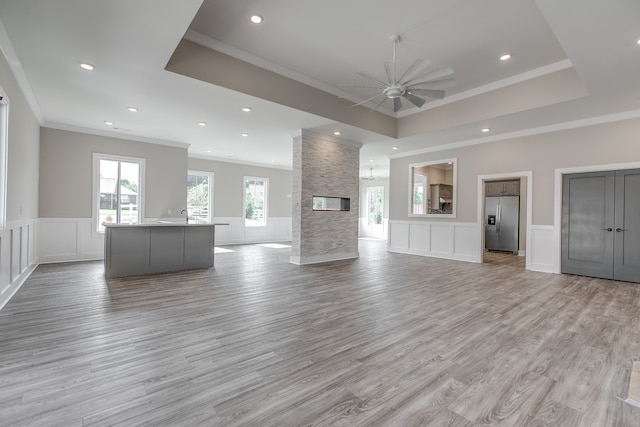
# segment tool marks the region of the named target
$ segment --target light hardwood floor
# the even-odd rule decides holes
[[[0,312],[0,426],[150,425],[259,426],[335,425],[354,426],[466,426],[489,425],[520,426],[640,426],[640,410],[619,400],[625,398],[633,360],[640,355],[640,285],[575,276],[538,273],[507,265],[476,264],[388,253],[384,241],[360,240],[360,259],[300,267],[288,263],[290,251],[253,245],[227,247],[235,252],[216,254],[216,269],[105,281],[101,262],[40,265],[10,302]]]

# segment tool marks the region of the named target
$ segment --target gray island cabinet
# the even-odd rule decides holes
[[[150,223],[148,224],[105,224],[105,251],[104,255],[105,277],[110,278],[197,269],[214,267],[214,257],[215,226],[228,224],[196,224],[174,223]]]

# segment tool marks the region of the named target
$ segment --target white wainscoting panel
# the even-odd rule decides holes
[[[0,230],[0,309],[12,297],[37,265],[36,252],[37,241],[38,219],[23,221],[16,221],[8,223],[6,228]]]
[[[478,239],[478,225],[474,223],[469,223],[414,221],[393,221],[389,222],[389,251],[403,253],[474,262],[481,262],[482,253]]]
[[[92,220],[88,218],[40,218],[39,248],[39,263],[46,263],[95,260],[104,259],[104,235],[92,232]]]
[[[244,224],[244,218],[238,217],[214,217],[214,223],[225,223],[230,224],[225,226],[217,226],[215,232],[216,233],[215,240],[216,245],[279,242],[291,241],[292,237],[292,221],[291,217],[271,217],[267,219],[267,225],[263,227],[246,227]]]
[[[388,239],[389,250],[398,252],[402,252],[403,249],[408,250],[410,246],[410,231],[409,226],[411,225],[407,222],[389,221],[389,241]]]
[[[11,261],[10,270],[11,272],[10,277],[12,282],[16,280],[21,273],[21,261],[22,227],[13,227],[10,231],[10,243]]]
[[[104,258],[104,235],[93,232],[91,218],[41,218],[39,225],[39,263],[47,263],[92,260],[99,260]],[[216,227],[215,243],[218,245],[291,241],[291,217],[268,218],[267,227],[244,227],[244,218],[232,217],[216,217],[213,222],[230,224]],[[143,222],[156,222],[158,218],[146,218]],[[183,218],[162,218],[168,220],[179,222]]]
[[[430,234],[431,227],[427,224],[417,223],[415,224],[409,224],[409,247],[415,250],[428,252],[430,249],[430,241],[431,239]]]
[[[528,269],[536,271],[553,273],[556,272],[554,268],[554,261],[557,257],[554,242],[555,227],[547,225],[532,225],[531,230],[531,257]]]
[[[481,225],[473,223],[434,222],[422,221],[397,221],[391,220],[389,224],[389,242],[388,251],[411,254],[482,263],[482,248],[479,239],[482,235]],[[554,226],[534,225],[531,228],[531,257],[526,269],[543,272],[555,273],[553,260],[556,255],[553,242]]]
[[[454,248],[454,253],[462,259],[467,258],[468,261],[473,262],[480,262],[482,255],[482,249],[480,249],[481,243],[478,238],[477,226],[474,223],[473,226],[461,227],[455,227],[453,240]]]
[[[434,224],[430,224],[430,251],[434,254],[442,255],[446,256],[454,253],[453,248],[453,236],[455,228],[455,225],[451,224],[446,224],[442,225],[439,223]]]

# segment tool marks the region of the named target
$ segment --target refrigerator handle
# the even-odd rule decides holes
[[[501,216],[501,204],[498,204],[497,206],[496,219],[496,232],[500,232]]]

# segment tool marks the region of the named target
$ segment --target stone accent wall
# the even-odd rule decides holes
[[[359,181],[359,151],[362,144],[349,141],[333,140],[327,137],[319,137],[304,130],[293,140],[292,247],[291,263],[303,264],[358,257]],[[350,211],[312,211],[312,196],[346,197],[350,199]]]

